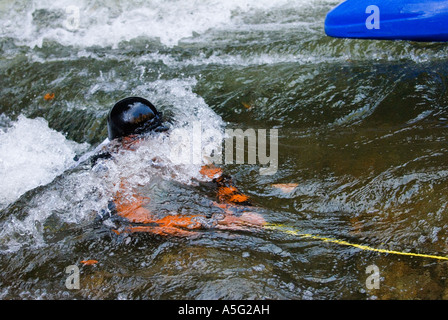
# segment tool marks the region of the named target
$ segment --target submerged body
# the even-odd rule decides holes
[[[212,205],[222,210],[222,214],[217,217],[216,215],[205,215],[200,213],[193,215],[170,214],[162,217],[147,208],[150,203],[151,199],[143,194],[137,192],[129,196],[129,190],[126,189],[125,184],[122,185],[122,190],[115,195],[113,212],[122,217],[128,220],[131,224],[121,231],[115,230],[116,233],[125,232],[147,232],[162,235],[189,236],[195,234],[195,231],[206,228],[210,228],[236,230],[247,230],[259,228],[264,226],[265,222],[262,216],[253,212],[248,197],[242,193],[235,187],[230,179],[222,174],[222,171],[214,167],[204,166],[200,172],[211,179],[216,189],[217,195],[216,202],[212,202]]]
[[[115,193],[109,204],[108,212],[101,214],[102,218],[116,215],[128,222],[126,226],[113,231],[118,234],[125,232],[146,232],[160,235],[183,236],[195,235],[199,229],[209,228],[239,230],[257,229],[265,225],[265,221],[261,215],[253,212],[253,208],[249,198],[238,190],[229,176],[225,175],[221,169],[211,164],[202,166],[200,173],[205,180],[211,182],[216,192],[216,199],[210,203],[213,209],[218,209],[222,214],[206,214],[200,213],[187,215],[178,213],[161,214],[150,209],[151,199],[144,189],[132,187],[124,178],[120,183],[119,191]],[[150,102],[137,96],[120,100],[109,113],[108,124],[109,140],[116,142],[111,149],[107,147],[109,141],[105,142],[92,158],[94,162],[105,159],[107,161],[114,157],[114,153],[123,150],[134,151],[138,149],[141,142],[145,139],[151,139],[151,134],[167,134],[168,128],[162,124],[161,116]]]

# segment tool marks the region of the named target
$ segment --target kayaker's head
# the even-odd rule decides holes
[[[162,116],[151,102],[141,97],[128,97],[116,103],[109,113],[107,121],[108,133],[109,140],[127,137],[133,135],[138,135],[150,132],[159,132],[168,130],[162,123]]]

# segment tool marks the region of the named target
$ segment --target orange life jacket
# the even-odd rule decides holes
[[[129,226],[125,228],[123,232],[147,232],[160,235],[181,236],[188,236],[195,235],[198,229],[205,228],[201,220],[207,218],[203,215],[169,215],[162,218],[157,218],[150,210],[145,207],[151,200],[147,197],[138,194],[134,194],[130,197],[123,182],[120,187],[121,191],[116,193],[114,200],[116,212],[119,216],[125,218],[134,225]],[[246,230],[262,227],[265,223],[261,215],[251,212],[246,212],[236,215],[232,207],[237,206],[251,206],[249,197],[240,192],[233,184],[231,178],[224,175],[222,169],[211,165],[206,165],[201,168],[200,173],[209,178],[217,185],[217,201],[214,205],[223,210],[224,214],[222,218],[216,221],[214,225],[217,229]],[[123,231],[114,230],[117,234]]]

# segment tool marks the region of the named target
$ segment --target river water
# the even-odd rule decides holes
[[[198,182],[198,163],[174,164],[169,157],[170,144],[159,136],[148,140],[137,152],[123,152],[115,159],[98,166],[76,165],[74,158],[92,150],[107,137],[106,115],[115,102],[126,96],[142,96],[153,102],[171,122],[171,131],[186,130],[199,123],[203,132],[221,132],[226,128],[278,130],[278,168],[275,174],[260,175],[261,164],[224,163],[222,167],[257,206],[255,210],[269,222],[288,226],[301,232],[387,250],[447,256],[448,216],[448,149],[446,144],[448,123],[448,44],[334,39],[326,36],[323,27],[326,13],[340,2],[331,0],[125,1],[0,1],[0,178],[0,298],[5,299],[446,299],[448,267],[443,260],[374,252],[273,230],[249,231],[202,230],[197,237],[171,238],[142,233],[118,236],[111,231],[115,222],[109,219],[99,224],[95,219],[116,190],[118,180],[124,177],[136,185],[145,185],[154,197],[156,210],[186,214],[211,211],[212,193]],[[80,289],[66,288],[66,267],[74,265],[80,268]],[[379,288],[369,286],[369,266],[377,266]],[[222,135],[205,136],[209,147],[221,143]],[[82,265],[83,260],[97,260],[95,265]],[[157,167],[150,164],[154,156],[161,160]]]

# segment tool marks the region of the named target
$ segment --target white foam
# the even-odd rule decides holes
[[[0,186],[0,208],[10,203],[15,200],[27,191],[50,182],[73,163],[73,159],[77,152],[80,152],[87,149],[88,144],[78,144],[72,141],[67,140],[64,135],[48,127],[48,123],[43,118],[29,119],[21,115],[16,122],[13,122],[11,127],[0,132],[0,175],[2,179]]]
[[[53,40],[65,45],[71,45],[79,47],[96,45],[107,46],[116,46],[120,41],[133,39],[140,36],[151,38],[158,38],[164,44],[170,46],[177,44],[179,40],[203,33],[210,29],[235,24],[241,15],[248,12],[261,11],[268,11],[272,8],[286,6],[293,7],[307,3],[303,0],[298,1],[278,0],[207,0],[201,1],[181,0],[165,1],[161,0],[143,1],[138,0],[122,2],[109,1],[101,4],[96,1],[82,0],[76,2],[75,7],[72,0],[53,1],[47,0],[40,0],[32,1],[23,0],[19,1],[6,1],[0,12],[0,36],[11,36],[16,39],[22,44],[40,47],[45,39]],[[70,8],[79,8],[79,19],[75,22],[73,13]]]

